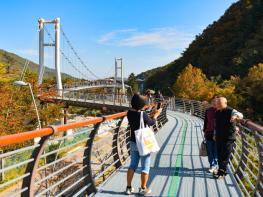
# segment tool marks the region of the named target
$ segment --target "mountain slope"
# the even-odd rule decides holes
[[[144,75],[146,79],[146,87],[151,88],[160,88],[167,91],[167,87],[171,86],[174,82],[178,73],[188,64],[190,63],[194,66],[201,68],[208,77],[221,75],[223,79],[227,79],[232,75],[237,75],[244,76],[251,65],[263,62],[263,0],[241,0],[232,5],[218,21],[208,26],[201,35],[196,36],[196,38],[183,53],[181,57],[165,66],[152,70],[143,73],[137,76],[140,78]]]
[[[6,77],[11,76],[15,78],[16,78],[20,76],[26,61],[26,59],[19,56],[13,53],[8,52],[4,50],[0,49],[0,64],[4,65],[6,72],[5,70],[5,74],[2,74],[2,77]],[[35,63],[31,61],[30,60],[29,65],[27,70],[34,73],[38,73],[38,68],[39,68],[38,64]],[[45,72],[44,76],[53,77],[55,77],[56,76],[55,71],[55,69],[50,69],[52,68],[45,67]],[[62,73],[62,77],[70,77],[68,74]]]

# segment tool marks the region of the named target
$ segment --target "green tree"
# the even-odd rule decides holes
[[[166,87],[170,87],[174,82],[175,78],[187,65],[190,61],[195,66],[201,69],[208,78],[215,76],[221,75],[223,80],[230,79],[231,76],[236,75],[242,77],[246,76],[251,65],[257,64],[263,60],[263,9],[263,5],[262,0],[240,0],[230,6],[219,20],[214,22],[210,25],[199,35],[196,38],[183,53],[181,57],[166,65],[143,73],[145,77],[145,81],[147,88],[159,88],[164,91]]]
[[[134,73],[131,73],[128,78],[128,85],[131,86],[132,91],[134,92],[138,92],[139,89],[137,79]]]

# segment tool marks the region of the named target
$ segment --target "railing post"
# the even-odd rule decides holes
[[[174,96],[173,98],[173,109],[175,112],[176,108],[176,101]]]
[[[258,131],[254,131],[254,137],[255,139],[258,152],[259,160],[259,170],[258,177],[255,189],[253,196],[259,196],[255,193],[263,194],[263,189],[262,185],[263,181],[263,173],[262,175],[263,167],[263,151],[262,142],[263,144],[262,136],[261,136],[256,132]]]
[[[160,116],[159,115],[160,119],[159,117],[158,119],[162,120],[157,123],[161,125],[157,126],[160,128],[168,121],[167,116],[167,107],[168,107],[167,103],[164,103],[163,105],[163,109]]]
[[[191,105],[191,115],[194,115],[195,114],[194,105],[192,101],[190,101]]]
[[[183,104],[183,112],[186,113],[186,105],[184,100],[182,100]]]
[[[0,170],[4,168],[4,158],[1,157],[0,160]],[[0,181],[4,181],[5,177],[4,172],[5,171],[1,172],[0,177]],[[3,150],[0,150],[0,155],[3,154]]]
[[[29,188],[21,194],[21,197],[33,197],[35,192],[35,186],[34,182],[37,171],[39,161],[42,154],[44,152],[45,146],[48,140],[51,135],[42,137],[39,143],[40,147],[35,148],[31,156],[31,158],[34,158],[34,161],[29,163],[27,166],[25,173],[25,174],[30,173],[30,175],[23,179],[22,188],[27,188],[25,187]]]
[[[93,178],[93,174],[91,165],[92,155],[92,150],[94,142],[95,137],[100,127],[101,123],[97,123],[94,127],[94,130],[90,132],[89,137],[87,141],[86,146],[87,147],[84,152],[83,161],[83,165],[86,166],[87,166],[83,171],[83,176],[87,176],[86,177],[84,180],[84,183],[85,185],[92,184],[87,188],[86,193],[89,195],[93,193],[97,192],[97,190],[95,182]]]
[[[117,125],[116,129],[114,129],[113,136],[113,141],[112,145],[113,149],[112,152],[114,160],[114,162],[117,161],[119,162],[116,162],[115,167],[118,168],[122,166],[123,165],[121,156],[120,155],[120,140],[119,142],[120,138],[119,140],[120,127],[123,121],[124,117],[121,119],[120,119]]]
[[[164,110],[165,122],[164,123],[168,122],[167,114],[167,110],[168,104],[166,103],[163,108]]]
[[[125,140],[127,151],[128,149],[128,155],[130,155],[130,143],[131,131],[129,128],[125,135],[125,139],[127,140]]]
[[[241,131],[241,141],[242,145],[241,152],[240,160],[236,170],[236,172],[234,172],[235,176],[237,176],[241,179],[242,179],[244,175],[243,173],[247,166],[246,167],[247,161],[247,157],[249,153],[248,150],[248,146],[246,142],[246,135],[244,134],[245,130]]]

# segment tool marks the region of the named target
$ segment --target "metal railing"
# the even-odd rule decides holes
[[[63,85],[63,89],[68,90],[73,90],[87,88],[87,89],[90,88],[107,87],[115,87],[122,88],[122,84],[120,83],[115,84],[114,81],[110,80],[97,80],[95,81],[83,81],[77,82],[66,84]],[[124,86],[128,87],[130,86],[126,85]]]
[[[115,114],[93,118],[84,121],[50,127],[32,131],[0,137],[0,147],[4,150],[8,150],[9,146],[26,141],[30,141],[31,145],[18,149],[4,152],[0,154],[0,159],[5,161],[4,167],[1,165],[0,174],[4,175],[4,179],[0,180],[0,196],[76,196],[88,195],[96,192],[99,185],[103,182],[114,172],[123,165],[129,156],[129,145],[130,131],[126,117],[127,111]],[[163,110],[154,127],[154,131],[158,131],[167,121],[166,112],[167,104],[163,104]],[[153,104],[146,109],[147,113],[151,113]]]
[[[102,104],[114,105],[125,106],[129,107],[131,97],[126,95],[127,94],[118,94],[100,93],[87,93],[76,90],[77,91],[69,91],[63,90],[62,92],[62,96],[57,98],[60,98],[64,100],[67,100],[81,102],[88,102]]]
[[[62,102],[67,102],[67,103],[83,105],[88,104],[96,104],[114,106],[126,107],[130,107],[130,104],[131,96],[125,94],[103,93],[87,93],[86,91],[80,90],[66,90],[68,89],[59,90],[52,88],[48,89],[40,89],[38,96],[39,99],[46,102],[53,102],[57,101]]]
[[[244,196],[263,196],[263,126],[256,124],[249,120],[241,120],[238,125],[240,131],[236,139],[234,148],[232,152],[229,167],[230,173],[232,173],[236,180],[237,184]],[[209,107],[208,103],[204,102],[197,101],[184,99],[173,98],[169,98],[169,103],[168,110],[178,111],[183,113],[187,113],[204,119],[205,111],[207,107]]]

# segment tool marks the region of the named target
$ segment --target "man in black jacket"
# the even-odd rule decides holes
[[[216,129],[216,141],[218,157],[218,161],[219,169],[217,173],[216,175],[215,173],[215,178],[221,179],[222,178],[226,175],[226,171],[227,165],[229,161],[236,137],[236,123],[238,119],[242,119],[243,118],[243,114],[234,109],[231,108],[227,106],[227,99],[224,97],[219,97],[216,101],[217,110],[215,115]]]

